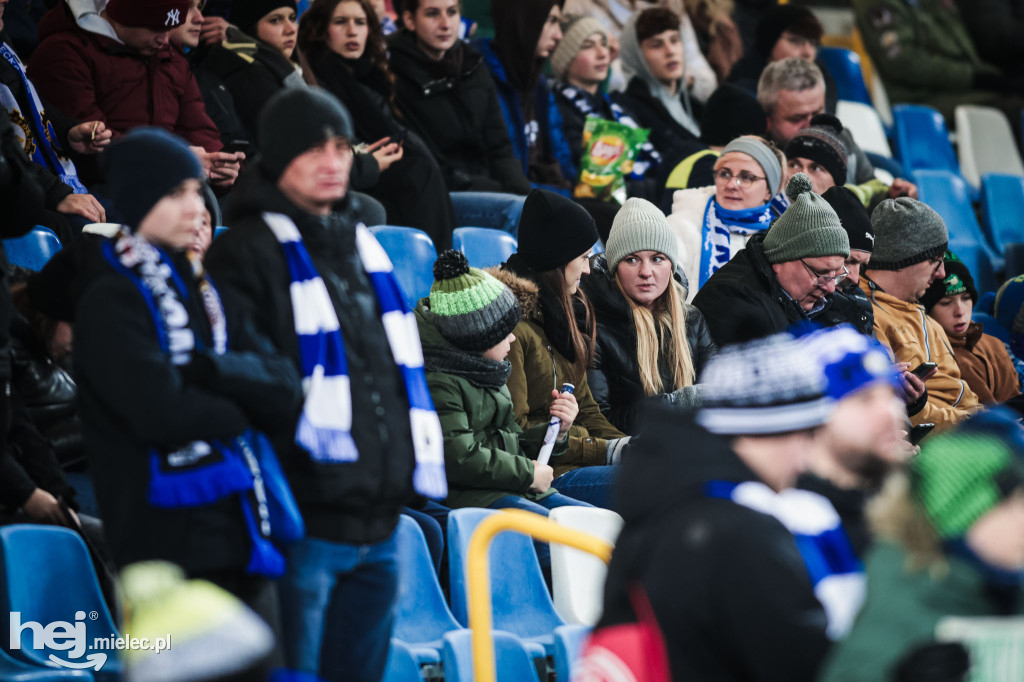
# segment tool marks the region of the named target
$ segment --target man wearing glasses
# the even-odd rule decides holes
[[[913,424],[934,423],[939,427],[956,423],[978,409],[978,397],[962,379],[945,331],[917,302],[933,281],[944,278],[943,256],[948,243],[948,231],[942,218],[924,203],[908,198],[884,200],[871,215],[876,240],[870,260],[859,285],[871,300],[874,313],[874,330],[878,339],[890,348],[898,362],[908,363],[911,370],[926,361],[938,364],[934,374],[926,375],[927,401],[916,414],[908,407]]]
[[[827,202],[811,191],[810,179],[801,173],[794,176],[786,190],[794,202],[767,232],[752,236],[744,249],[713,275],[698,292],[693,302],[706,318],[713,337],[720,346],[754,339],[783,331],[795,322],[809,319],[824,327],[849,322],[866,334],[871,332],[871,324],[849,297],[836,289],[849,275],[845,262],[850,253],[849,239],[837,215]]]

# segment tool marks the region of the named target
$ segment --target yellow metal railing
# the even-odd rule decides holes
[[[502,513],[490,515],[479,523],[470,540],[467,561],[468,605],[469,625],[472,631],[472,639],[474,678],[476,682],[496,682],[496,666],[492,637],[493,619],[490,586],[489,546],[494,537],[500,532],[509,531],[519,532],[541,541],[563,544],[595,555],[607,563],[610,559],[613,546],[603,539],[555,523],[540,515],[522,510],[507,510]]]

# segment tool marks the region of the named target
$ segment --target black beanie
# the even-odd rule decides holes
[[[274,180],[278,179],[293,159],[310,149],[336,136],[351,140],[354,134],[351,116],[345,107],[329,92],[317,87],[286,89],[273,96],[266,104],[260,116],[258,128],[258,137],[262,154],[261,166],[265,175]]]
[[[233,0],[230,15],[232,24],[251,37],[256,37],[256,25],[264,16],[282,7],[287,7],[297,12],[297,0]]]
[[[874,232],[869,213],[854,192],[841,185],[837,185],[827,190],[821,195],[830,205],[837,214],[844,229],[848,234],[851,250],[873,251],[874,245]]]
[[[767,61],[776,43],[784,32],[788,30],[802,36],[815,41],[819,41],[823,33],[823,29],[819,21],[812,11],[802,6],[788,4],[774,7],[761,16],[756,28],[755,37],[755,46],[758,53]]]
[[[767,116],[757,100],[744,90],[732,84],[723,84],[714,91],[705,104],[701,120],[701,141],[710,146],[724,146],[734,139],[744,135],[756,135],[764,137],[767,130]]]
[[[542,272],[562,267],[592,248],[599,239],[599,234],[594,220],[586,210],[571,200],[557,193],[545,190],[533,189],[527,197],[519,221],[517,255],[535,272]]]
[[[811,126],[798,132],[786,145],[784,152],[787,158],[805,158],[821,165],[830,173],[836,185],[843,185],[847,178],[847,162],[848,154],[844,142],[839,136],[842,130],[842,125],[836,117],[826,114],[821,114],[811,119]]]
[[[943,279],[933,281],[924,295],[919,299],[919,303],[929,312],[941,298],[967,292],[975,304],[978,300],[978,291],[969,270],[965,264],[951,252],[947,251],[943,263],[945,274]]]
[[[107,185],[107,192],[115,208],[121,215],[125,225],[134,231],[149,212],[159,201],[186,180],[193,179],[202,180],[202,166],[185,141],[160,128],[144,127],[135,129],[114,142],[100,157]]]

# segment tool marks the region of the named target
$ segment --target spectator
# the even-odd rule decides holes
[[[962,379],[945,332],[937,321],[926,316],[918,302],[934,281],[945,278],[943,255],[949,242],[947,228],[941,217],[927,205],[909,198],[882,201],[871,216],[875,235],[874,249],[859,287],[870,297],[874,311],[874,331],[877,338],[890,348],[897,361],[908,363],[911,368],[925,361],[938,363],[936,373],[927,379],[927,400],[921,411],[911,413],[912,423],[935,423],[938,427],[948,426],[963,419],[978,407],[978,397]]]
[[[429,145],[444,174],[448,191],[494,191],[525,195],[531,190],[520,163],[515,156],[502,115],[495,87],[479,52],[458,39],[460,16],[458,0],[404,0],[401,17],[404,29],[392,35],[389,41],[391,71],[396,75],[396,102],[406,121]]]
[[[850,253],[845,262],[848,275],[839,285],[838,289],[853,302],[856,309],[856,318],[849,321],[859,329],[873,328],[873,308],[871,302],[859,286],[861,270],[869,261],[874,245],[874,233],[869,214],[855,193],[844,186],[833,186],[821,195],[835,211],[850,242]],[[918,392],[923,392],[923,383],[908,371],[904,376],[912,385],[910,392],[916,396]]]
[[[847,275],[844,262],[849,255],[849,241],[834,210],[820,197],[811,192],[809,179],[799,174],[790,181],[787,190],[794,203],[766,232],[752,236],[745,248],[711,277],[694,299],[694,304],[705,316],[713,339],[722,345],[758,338],[783,331],[796,321],[809,319],[822,326],[832,326],[844,322],[852,323],[861,333],[870,333],[870,327],[863,322],[856,303],[836,288]]]
[[[733,0],[684,0],[687,17],[693,25],[700,52],[706,56],[706,60],[713,69],[718,83],[724,84],[734,65],[743,56],[743,47],[738,28],[732,18]]]
[[[799,173],[804,173],[812,181],[812,191],[822,196],[830,187],[845,185],[847,176],[847,153],[843,141],[838,137],[836,128],[827,124],[839,120],[826,114],[820,114],[812,120],[812,125],[798,132],[786,145],[784,151],[787,162],[786,172],[787,178]],[[839,123],[840,131],[843,126]]]
[[[76,315],[74,352],[86,448],[110,544],[118,566],[155,558],[179,564],[190,576],[208,579],[241,598],[273,626],[277,625],[276,593],[270,580],[283,572],[283,557],[270,542],[266,472],[250,458],[256,446],[249,429],[273,429],[292,413],[300,395],[299,377],[290,364],[266,353],[266,344],[253,335],[235,307],[224,308],[209,278],[186,257],[203,205],[199,194],[201,166],[184,142],[162,130],[149,128],[128,133],[103,155],[113,203],[126,220],[117,238],[102,243],[104,269],[84,292]]]
[[[1020,394],[1020,380],[1003,343],[996,338],[984,333],[982,325],[972,321],[971,314],[979,296],[969,269],[953,254],[947,251],[943,264],[945,278],[936,278],[919,301],[932,318],[936,320],[946,333],[962,378],[976,395],[980,404],[991,405],[1004,402]]]
[[[169,47],[169,32],[182,23],[189,12],[189,0],[112,0],[101,10],[90,2],[76,3],[74,7],[63,2],[47,13],[40,25],[40,42],[29,64],[29,74],[42,96],[67,115],[86,121],[99,121],[117,136],[139,126],[158,126],[187,139],[203,165],[204,171],[215,183],[225,187],[232,185],[239,171],[240,160],[236,154],[223,153],[219,133],[207,114],[197,85],[183,56]],[[86,172],[86,185],[97,176]]]
[[[781,335],[721,351],[701,374],[704,404],[694,420],[675,411],[653,410],[642,428],[644,438],[637,441],[638,453],[624,461],[619,483],[620,511],[626,523],[618,538],[605,585],[604,611],[593,636],[600,637],[603,629],[651,620],[640,612],[650,610],[666,646],[672,679],[734,681],[756,679],[812,682],[827,650],[826,617],[784,514],[790,503],[781,493],[792,486],[805,464],[819,429],[831,412],[832,400],[824,396],[825,379],[822,367],[789,337]],[[835,513],[825,499],[800,491],[805,507],[795,517],[807,523],[834,522]],[[650,649],[645,649],[645,664],[654,664]],[[802,545],[813,552],[814,539]]]
[[[595,339],[594,312],[585,294],[579,287],[582,276],[589,272],[589,258],[598,234],[594,220],[585,210],[559,194],[535,189],[527,198],[520,218],[518,249],[496,274],[516,295],[523,310],[523,318],[514,330],[516,338],[509,356],[513,369],[508,383],[517,424],[525,430],[549,422],[553,387],[573,383],[580,412],[569,432],[568,451],[556,461],[554,485],[569,497],[610,509],[610,491],[616,472],[610,465],[616,462],[626,442],[623,433],[608,422],[591,394],[587,373],[593,358]],[[582,310],[582,320],[576,320],[576,309]]]
[[[772,145],[762,138],[745,135],[728,143],[714,163],[714,186],[675,191],[668,222],[680,246],[680,265],[691,283],[687,301],[692,301],[698,290],[712,275],[745,247],[751,235],[767,231],[772,219],[770,200],[782,187],[784,156]]]
[[[835,648],[823,671],[822,682],[862,682],[882,680],[969,680],[970,662],[961,644],[936,643],[936,625],[950,615],[970,618],[1019,616],[1021,577],[1024,567],[1024,498],[1021,494],[1024,448],[1016,418],[1000,410],[986,411],[966,421],[953,432],[932,435],[909,465],[910,475],[895,474],[867,511],[878,540],[867,561],[868,588],[866,601],[849,637]]]
[[[401,144],[402,156],[381,173],[380,181],[366,191],[386,207],[388,224],[414,226],[426,232],[439,250],[450,248],[455,216],[441,170],[425,142],[395,116],[393,76],[388,68],[386,47],[379,23],[369,0],[316,0],[301,18],[298,40],[318,83],[337,97],[352,114],[358,139]]]
[[[594,397],[609,421],[626,434],[636,434],[644,407],[657,402],[676,405],[681,409],[700,407],[700,392],[695,380],[717,349],[699,310],[685,303],[686,287],[678,273],[678,245],[662,213],[642,198],[629,199],[617,215],[604,253],[592,257],[591,273],[582,279],[582,287],[594,305],[597,322],[597,343],[594,361],[588,375]]]
[[[319,89],[303,88],[276,94],[261,115],[262,160],[248,170],[229,230],[215,241],[206,258],[211,271],[225,289],[227,299],[244,308],[253,324],[295,368],[302,368],[308,386],[301,411],[290,411],[288,426],[272,434],[306,524],[306,538],[289,547],[287,572],[280,584],[286,655],[290,668],[332,680],[380,680],[386,662],[397,583],[396,528],[400,511],[415,491],[432,498],[445,498],[442,435],[418,358],[419,339],[410,313],[403,315],[400,292],[383,249],[346,209],[353,129],[351,119],[335,98]]]
[[[992,314],[998,324],[1002,325],[1009,335],[1010,339],[1005,344],[1023,385],[1024,385],[1024,314],[1021,314],[1021,308],[1024,303],[1024,275],[1019,275],[1004,282],[998,290],[992,310]]]

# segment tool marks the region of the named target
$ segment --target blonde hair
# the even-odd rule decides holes
[[[617,286],[627,302],[632,314],[637,341],[637,358],[641,382],[647,396],[651,396],[685,387],[695,383],[695,370],[686,332],[686,316],[683,304],[686,294],[682,286],[673,279],[663,294],[656,299],[650,309],[640,305],[625,292],[617,270],[614,277]],[[666,356],[671,371],[673,386],[664,387],[659,369],[662,353]]]
[[[887,478],[880,493],[867,504],[866,515],[871,529],[879,539],[898,544],[904,548],[908,555],[906,569],[913,571],[927,570],[935,578],[941,577],[948,569],[948,564],[943,553],[940,539],[912,494],[909,476],[902,472],[895,472]]]

